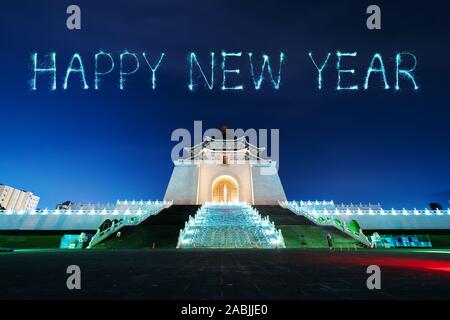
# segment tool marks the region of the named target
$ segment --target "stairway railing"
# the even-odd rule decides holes
[[[111,235],[115,233],[125,226],[129,226],[138,225],[149,217],[157,214],[163,210],[170,207],[173,203],[173,201],[163,201],[159,207],[155,211],[150,210],[146,211],[138,216],[129,217],[125,217],[117,221],[118,222],[113,221],[111,226],[101,231],[99,228],[96,233],[92,238],[87,248],[89,249],[93,247],[109,237]]]
[[[295,201],[279,201],[279,205],[284,208],[288,209],[292,212],[297,215],[302,215],[310,221],[319,226],[330,226],[335,228],[343,232],[356,240],[366,246],[371,247],[371,242],[370,240],[360,229],[358,234],[350,230],[345,222],[346,221],[339,221],[342,223],[340,224],[334,219],[328,217],[320,219],[310,213],[306,210],[302,210],[297,206]]]

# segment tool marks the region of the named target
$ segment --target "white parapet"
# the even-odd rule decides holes
[[[118,201],[115,208],[108,206],[102,209],[102,205],[95,205],[95,207],[87,204],[86,209],[79,208],[75,210],[71,208],[64,210],[57,209],[53,210],[46,209],[42,210],[0,210],[0,230],[96,230],[101,223],[107,219],[119,219],[123,217],[131,218],[135,217],[142,220],[151,215],[157,214],[163,209],[172,205],[171,201],[154,201],[139,203],[141,202]]]
[[[404,229],[450,229],[450,209],[440,210],[431,210],[427,208],[421,210],[415,209],[393,209],[385,210],[379,205],[340,205],[332,207],[331,202],[309,201],[286,201],[279,204],[283,207],[287,208],[296,213],[317,218],[320,217],[336,217],[344,222],[348,222],[352,220],[356,220],[362,229],[376,230],[379,229],[395,229],[399,230]]]

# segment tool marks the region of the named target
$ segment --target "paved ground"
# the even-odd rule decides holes
[[[450,251],[419,251],[405,250],[379,251],[361,250],[357,251],[301,250],[287,250],[124,250],[118,251],[96,250],[74,251],[33,251],[0,254],[0,299],[72,299],[76,298],[97,299],[367,299],[450,299]],[[82,290],[70,291],[66,289],[66,267],[72,264],[80,265],[82,272]],[[371,264],[380,265],[382,272],[382,290],[371,291],[366,288],[366,267]]]

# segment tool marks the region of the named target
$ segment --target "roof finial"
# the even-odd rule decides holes
[[[227,139],[227,132],[228,126],[227,124],[223,124],[221,127],[220,132],[221,130],[222,136],[224,140]]]

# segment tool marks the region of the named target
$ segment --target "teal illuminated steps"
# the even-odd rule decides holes
[[[189,220],[185,223],[185,228],[180,231],[177,248],[284,248],[285,244],[281,231],[276,229],[273,223],[269,221],[268,217],[262,218],[258,211],[247,204],[243,203],[206,203],[199,209],[194,217],[189,216]]]

